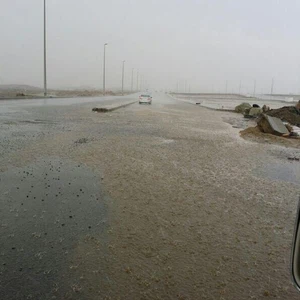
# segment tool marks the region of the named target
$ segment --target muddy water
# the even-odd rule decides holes
[[[101,257],[98,253],[107,246],[107,228],[108,224],[107,207],[107,199],[99,187],[99,177],[95,176],[90,170],[82,165],[55,158],[48,158],[22,168],[14,168],[1,174],[0,189],[1,193],[0,228],[0,265],[1,299],[62,299],[71,293],[81,290],[86,279],[80,277],[84,275],[76,273],[78,266],[84,262],[89,250],[89,260],[94,261],[95,265],[90,271],[97,271],[97,276],[105,281],[103,262],[107,252],[101,251]],[[82,295],[76,299],[83,299]],[[98,284],[101,288],[101,279]]]
[[[300,186],[300,163],[297,161],[294,161],[290,162],[278,162],[274,164],[270,164],[265,167],[264,169],[260,169],[259,174],[260,172],[260,176],[269,178],[273,180],[282,181],[293,183],[299,186]]]
[[[1,141],[2,153],[0,157],[2,202],[1,215],[6,219],[1,236],[5,248],[1,252],[7,266],[1,264],[0,294],[10,299],[200,299],[298,299],[299,295],[290,282],[289,259],[295,213],[300,186],[281,178],[275,179],[264,172],[269,164],[285,163],[291,154],[281,148],[247,142],[239,138],[239,130],[224,122],[222,114],[154,95],[152,107],[135,105],[110,114],[91,114],[91,107],[80,106],[70,109],[63,108],[27,108],[28,115],[15,118],[14,123],[1,124]],[[51,189],[54,206],[40,200],[47,188]],[[23,119],[53,121],[41,123],[17,123]],[[17,240],[23,241],[29,255],[17,250],[23,246]],[[53,175],[49,186],[45,172]],[[8,224],[19,234],[13,237]],[[98,200],[89,200],[90,196],[98,194]],[[16,187],[22,188],[23,193],[14,193]],[[28,195],[33,204],[22,200]],[[55,191],[60,187],[65,198]],[[33,214],[25,215],[29,209],[33,210]],[[26,203],[27,211],[20,211]],[[67,188],[71,178],[74,184]],[[72,223],[77,218],[81,220],[76,224]],[[20,180],[27,180],[23,187]]]

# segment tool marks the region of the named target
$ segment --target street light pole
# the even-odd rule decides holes
[[[138,92],[139,88],[138,90],[139,76],[139,70],[137,70],[137,78],[136,89]]]
[[[134,68],[132,68],[132,72],[131,83],[131,94],[133,91],[133,78],[134,72]]]
[[[105,83],[106,68],[106,46],[109,44],[105,43],[104,46],[104,50],[103,65],[103,94],[105,97],[105,85],[106,81]]]
[[[274,82],[274,78],[272,78],[271,91],[271,98],[273,96],[273,92]]]
[[[47,48],[46,39],[46,0],[44,0],[44,95],[46,98],[47,94],[47,57],[46,46]]]
[[[122,95],[124,95],[124,74],[125,60],[123,61],[122,72]]]

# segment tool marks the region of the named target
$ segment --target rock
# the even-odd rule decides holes
[[[286,127],[280,119],[275,117],[271,117],[265,114],[264,113],[258,122],[258,126],[261,131],[265,133],[268,133],[281,136],[284,134],[289,134],[289,132]]]
[[[299,110],[300,110],[300,100],[299,100],[295,107]]]
[[[249,114],[251,107],[249,108],[247,108],[244,113],[244,115],[249,115]]]
[[[252,106],[248,103],[243,103],[235,107],[235,112],[240,113],[245,113],[246,108],[247,109],[250,109],[251,107]]]
[[[264,104],[262,108],[264,113],[268,111],[270,111],[270,107],[265,105]]]
[[[279,118],[283,121],[285,121],[293,125],[300,127],[300,110],[299,110],[294,106],[286,106],[278,109],[274,109],[267,112],[265,113],[270,116]]]
[[[256,108],[260,108],[261,107],[257,104],[253,104],[252,107]]]
[[[255,117],[260,116],[263,112],[264,111],[260,108],[256,107],[252,107],[249,112],[248,115],[251,117]]]

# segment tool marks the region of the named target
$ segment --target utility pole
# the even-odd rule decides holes
[[[47,95],[47,44],[46,27],[46,0],[44,0],[44,97],[48,96]]]
[[[122,72],[122,95],[124,95],[124,72],[125,60],[123,61]]]
[[[271,98],[273,96],[273,92],[274,82],[274,78],[272,78],[271,91]]]
[[[106,46],[109,44],[105,43],[104,46],[104,50],[103,65],[103,94],[105,97],[105,85],[106,81],[105,83],[106,68]]]
[[[134,72],[134,68],[132,68],[132,72],[131,83],[131,94],[133,91],[133,80]]]

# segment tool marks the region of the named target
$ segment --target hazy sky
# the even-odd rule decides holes
[[[300,0],[112,0],[47,0],[48,28],[48,87],[92,86],[102,88],[103,44],[107,41],[107,88],[119,87],[121,83],[122,60],[126,60],[125,86],[130,89],[132,68],[138,69],[152,88],[176,89],[176,83],[180,83],[179,88],[183,90],[185,80],[192,91],[224,91],[228,80],[228,91],[238,92],[241,79],[243,93],[252,92],[255,78],[257,92],[270,92],[271,81],[274,76],[274,92],[300,92]],[[18,83],[43,86],[43,0],[0,0],[0,84]]]

